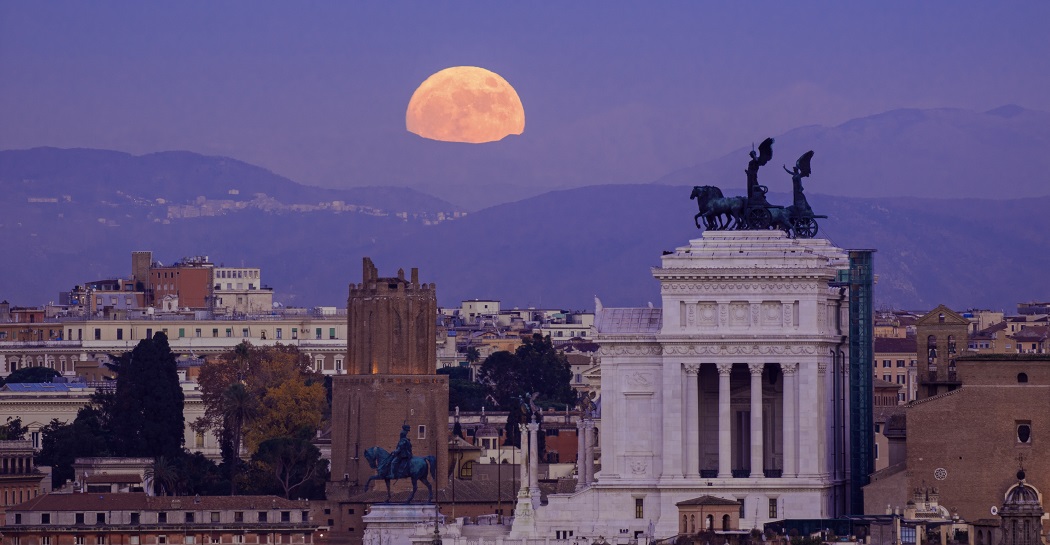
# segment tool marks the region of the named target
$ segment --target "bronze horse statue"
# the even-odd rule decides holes
[[[719,188],[714,186],[694,186],[690,199],[697,199],[699,212],[693,218],[697,228],[701,227],[699,218],[704,217],[704,228],[711,230],[722,230],[734,228],[740,228],[743,222],[742,218],[746,203],[744,198],[740,197],[725,198]]]
[[[427,477],[428,473],[436,481],[436,457],[431,455],[421,457],[415,456],[410,459],[406,475],[397,475],[398,478],[409,477],[412,481],[412,491],[405,503],[411,503],[417,489],[417,481],[421,480],[428,489],[428,502],[433,501],[433,490]],[[384,461],[391,456],[389,452],[378,446],[368,448],[364,451],[365,459],[373,470],[385,465]],[[391,500],[390,479],[388,475],[381,475],[377,473],[369,478],[366,482],[364,490],[367,492],[373,480],[381,479],[385,481],[387,493],[387,503]]]

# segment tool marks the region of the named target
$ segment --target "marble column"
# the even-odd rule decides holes
[[[796,462],[798,439],[797,424],[796,420],[798,395],[797,390],[797,363],[781,363],[783,379],[783,426],[782,430],[783,444],[783,477],[797,477],[798,471]]]
[[[540,492],[538,484],[539,479],[538,470],[539,455],[538,436],[539,425],[535,420],[527,426],[529,434],[529,453],[528,457],[529,467],[529,494],[533,501],[533,507],[539,506],[540,502]]]
[[[699,478],[699,451],[698,380],[699,364],[683,364],[686,396],[683,406],[685,414],[683,420],[686,427],[686,432],[684,438],[686,445],[686,457],[684,467],[684,475],[688,477]]]
[[[521,497],[528,494],[529,479],[528,470],[529,465],[528,454],[528,433],[527,424],[521,423],[519,426],[520,439],[519,444],[519,450],[521,454],[519,469],[519,476],[521,485],[518,492],[518,496]]]
[[[585,459],[587,434],[586,430],[585,421],[582,415],[580,419],[577,423],[578,445],[577,466],[577,478],[576,491],[582,490],[585,486]]]
[[[730,376],[732,368],[732,363],[718,363],[717,367],[719,378],[718,414],[719,418],[718,431],[718,478],[732,478],[732,462],[731,458],[732,448],[730,389]]]
[[[586,483],[588,487],[594,483],[594,460],[596,439],[595,434],[595,425],[592,419],[586,420],[586,444],[585,455]]]
[[[764,477],[764,468],[762,402],[762,375],[764,367],[764,363],[748,363],[751,379],[750,419],[751,427],[750,433],[751,457],[751,478],[759,478]]]

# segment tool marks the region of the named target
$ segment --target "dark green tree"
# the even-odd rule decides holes
[[[576,396],[571,387],[571,369],[565,356],[554,349],[549,336],[545,337],[537,334],[524,341],[513,354],[504,351],[493,353],[483,362],[479,375],[479,381],[489,387],[492,396],[501,410],[513,410],[532,394],[539,394],[535,403],[540,406],[562,406],[567,403],[575,403]]]
[[[253,481],[271,489],[258,492],[276,492],[288,499],[295,497],[307,497],[311,499],[322,499],[317,494],[323,491],[324,483],[328,475],[328,461],[322,458],[319,449],[306,438],[301,437],[280,437],[263,441],[252,458],[252,473],[258,477]]]
[[[71,423],[62,423],[56,419],[41,428],[41,449],[36,458],[36,465],[52,466],[52,481],[55,488],[61,487],[65,482],[74,478],[73,463],[77,457],[89,457],[112,456],[114,453],[107,439],[110,434],[104,423],[106,417],[99,408],[93,405],[88,405],[80,409],[75,420]]]
[[[480,353],[476,347],[472,346],[468,346],[465,351],[465,357],[467,362],[472,365],[480,360]]]
[[[224,439],[229,439],[221,443],[223,460],[228,472],[227,478],[230,484],[230,494],[235,496],[237,492],[236,485],[237,481],[235,477],[242,463],[239,455],[242,443],[244,426],[258,414],[259,410],[258,400],[245,388],[244,384],[238,382],[230,385],[222,395],[222,411]]]
[[[20,417],[14,418],[8,417],[3,425],[0,425],[0,440],[24,440],[28,431],[28,427],[23,425]]]
[[[117,374],[115,391],[110,395],[99,395],[96,400],[108,416],[115,451],[118,456],[141,457],[166,457],[170,461],[183,455],[184,429],[183,407],[184,397],[179,381],[175,357],[163,332],[157,332],[152,339],[144,339],[131,351],[117,357],[111,367]]]
[[[60,373],[51,368],[35,366],[33,367],[25,367],[14,370],[3,381],[0,385],[7,383],[46,383],[51,382],[53,378],[60,376]]]
[[[453,412],[457,406],[464,411],[480,411],[488,393],[488,388],[484,385],[470,380],[470,370],[465,367],[446,367],[438,370],[438,374],[445,374],[449,376],[449,411]]]

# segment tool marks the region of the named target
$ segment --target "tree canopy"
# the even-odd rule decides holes
[[[479,375],[479,381],[489,387],[492,397],[502,410],[512,410],[520,405],[521,400],[538,393],[536,404],[542,406],[562,405],[573,403],[577,397],[571,386],[571,369],[566,357],[554,348],[549,336],[534,335],[526,340],[512,353],[504,351],[492,353],[482,364]]]
[[[116,456],[151,457],[164,456],[170,459],[181,455],[184,441],[183,394],[177,371],[176,359],[163,332],[158,332],[150,339],[142,339],[132,351],[118,356],[110,367],[117,373],[116,388],[112,394],[101,394],[96,397],[107,417]]]
[[[0,386],[7,383],[46,383],[51,382],[53,378],[60,376],[59,372],[53,369],[46,367],[35,366],[31,367],[24,367],[14,370],[5,378],[0,380]]]

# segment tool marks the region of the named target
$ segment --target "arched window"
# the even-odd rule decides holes
[[[684,514],[683,515],[682,525],[680,531],[684,534],[689,532],[688,523],[688,516]]]
[[[1018,373],[1017,378],[1017,382],[1020,383],[1026,383],[1028,382],[1028,378],[1027,374],[1022,372],[1023,373]]]
[[[954,355],[956,352],[956,344],[955,339],[953,335],[948,335],[948,351],[949,355]]]
[[[695,524],[695,513],[694,515],[690,515],[690,525],[689,532],[691,533],[695,533],[696,529]]]
[[[722,518],[722,531],[726,531],[730,530],[730,517],[728,514],[724,514]]]
[[[927,339],[927,344],[928,362],[931,366],[931,370],[936,370],[935,365],[936,365],[937,351],[937,338],[933,335],[929,335]]]

